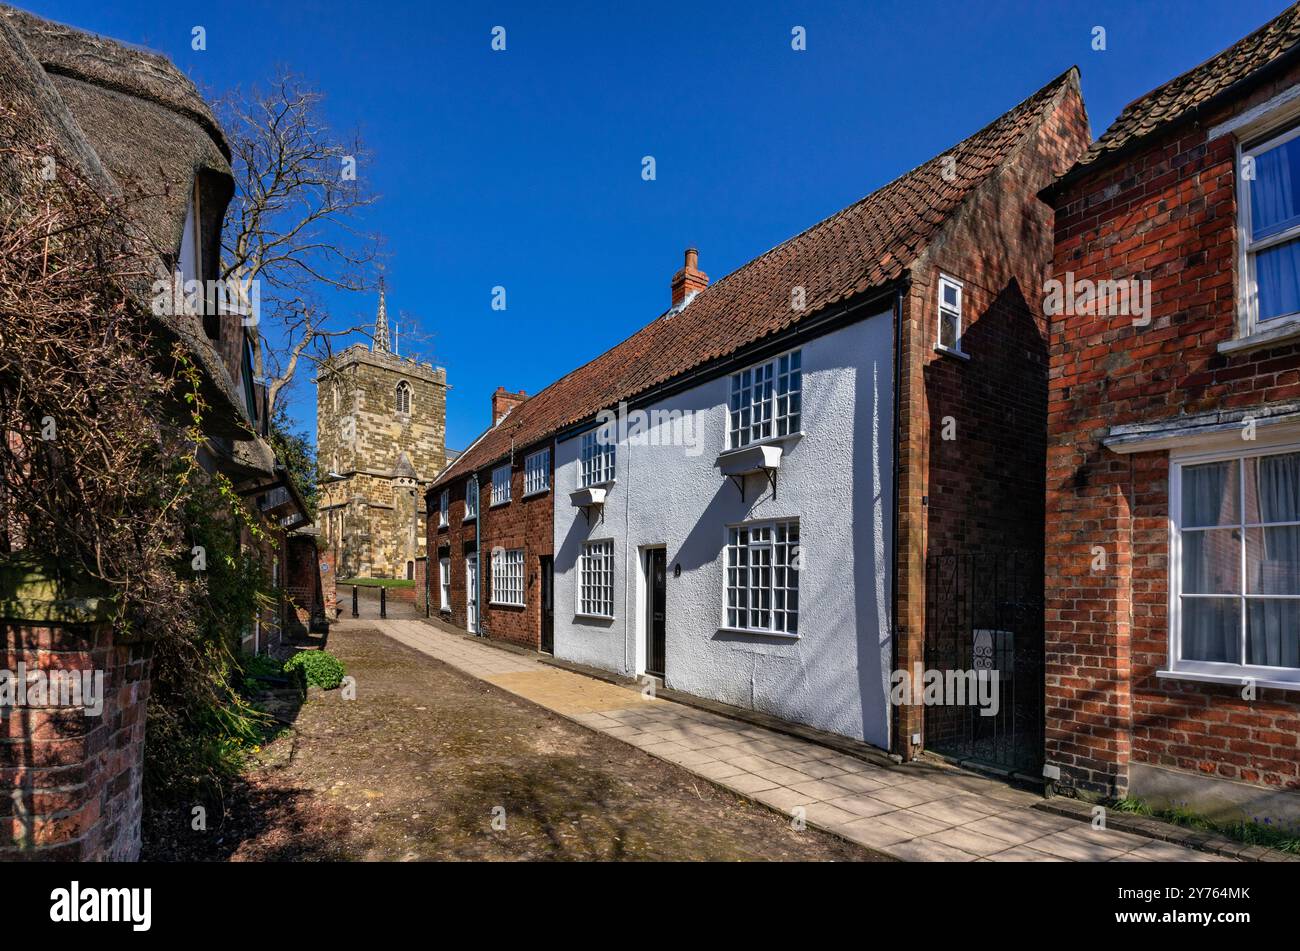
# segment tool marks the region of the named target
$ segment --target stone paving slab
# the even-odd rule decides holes
[[[1122,832],[1093,829],[1089,824],[1033,809],[1041,797],[986,777],[925,765],[879,766],[807,741],[560,668],[453,633],[425,620],[363,620],[343,622],[371,629],[595,730],[616,738],[793,817],[899,859],[913,861],[1223,861],[1229,859]]]

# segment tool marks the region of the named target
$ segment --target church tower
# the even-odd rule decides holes
[[[317,456],[321,474],[320,522],[327,546],[336,553],[338,577],[413,577],[415,560],[426,553],[424,490],[445,464],[446,370],[397,355],[386,309],[386,289],[381,285],[371,345],[355,344],[323,363],[317,377]]]

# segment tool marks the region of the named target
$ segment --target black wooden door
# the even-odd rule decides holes
[[[662,549],[653,549],[648,554],[649,595],[648,600],[647,649],[646,672],[663,677],[665,673],[665,625],[666,589],[666,551]]]
[[[541,629],[540,646],[542,651],[550,653],[554,652],[554,610],[553,587],[553,560],[551,556],[540,556],[541,598]]]

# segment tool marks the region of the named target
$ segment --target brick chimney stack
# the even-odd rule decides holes
[[[496,425],[508,412],[525,401],[528,397],[525,391],[521,390],[517,393],[507,391],[504,387],[499,386],[492,396],[492,424]]]
[[[685,252],[684,267],[673,276],[671,284],[671,299],[674,309],[685,305],[698,293],[708,286],[708,275],[698,269],[698,251],[694,248],[688,248]]]

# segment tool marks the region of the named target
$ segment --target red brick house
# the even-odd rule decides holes
[[[552,607],[553,551],[552,450],[549,438],[530,438],[535,422],[527,395],[498,388],[492,398],[492,425],[437,477],[425,496],[429,513],[427,550],[433,553],[427,572],[429,612],[471,632],[538,650],[550,650],[549,633]]]
[[[1076,70],[1069,71],[947,150],[710,284],[692,249],[672,281],[671,307],[626,340],[511,409],[434,481],[427,503],[446,512],[445,526],[430,518],[429,550],[443,560],[448,618],[463,629],[476,627],[467,581],[482,586],[482,633],[537,647],[549,615],[555,657],[633,677],[656,676],[669,688],[765,712],[914,756],[927,747],[959,760],[982,759],[1038,774],[1041,767],[1042,508],[1047,399],[1047,337],[1039,290],[1049,272],[1052,218],[1037,194],[1074,163],[1090,141]],[[1002,714],[925,704],[919,684],[909,699],[892,696],[897,673],[981,668],[984,650],[1005,662]],[[642,433],[627,423],[636,415],[691,423],[689,446],[654,423]],[[547,488],[530,494],[527,473],[543,459]],[[499,573],[509,596],[497,598],[490,575]]]
[[[1044,194],[1056,209],[1054,281],[1046,290],[1052,315],[1046,547],[1046,761],[1063,784],[1088,793],[1190,803],[1206,812],[1300,818],[1300,553],[1300,193],[1290,183],[1300,168],[1300,10],[1294,7],[1224,52],[1130,104],[1069,173]]]

